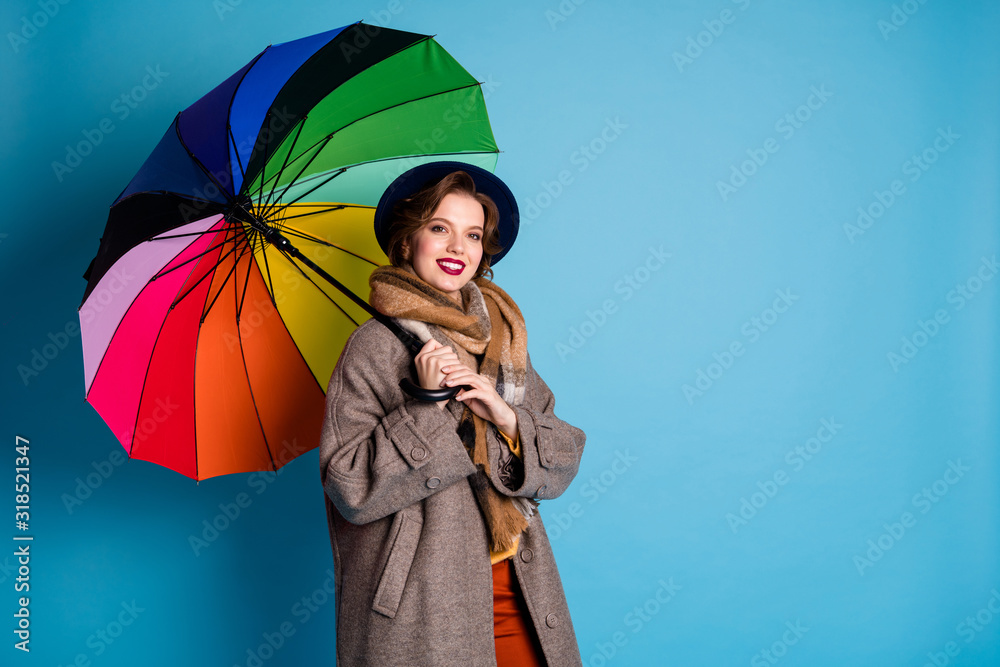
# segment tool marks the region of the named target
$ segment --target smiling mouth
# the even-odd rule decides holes
[[[441,267],[441,269],[450,275],[459,275],[464,271],[465,265],[463,262],[456,260],[437,260],[437,264]]]

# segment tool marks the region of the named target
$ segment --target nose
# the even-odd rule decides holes
[[[465,239],[456,234],[451,236],[447,245],[448,251],[457,254],[464,254]]]

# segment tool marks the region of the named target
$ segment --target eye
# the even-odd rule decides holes
[[[434,225],[431,227],[431,231],[444,230],[446,229],[441,225]]]
[[[476,240],[478,241],[481,238],[479,234],[474,232],[469,234]]]

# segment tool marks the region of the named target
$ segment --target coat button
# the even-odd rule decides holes
[[[541,497],[547,489],[547,485],[543,484],[538,488],[536,492],[535,497]]]
[[[520,555],[523,562],[527,563],[531,561],[533,557],[533,554],[531,550],[526,548],[527,549],[523,549]]]
[[[547,626],[551,628],[555,628],[559,622],[558,616],[554,613],[551,613],[546,616],[545,621]]]
[[[411,456],[415,461],[420,461],[426,458],[427,454],[427,450],[422,447],[416,447],[411,450]]]
[[[439,486],[441,480],[436,477],[431,477],[426,482],[426,486],[431,489],[435,488]]]

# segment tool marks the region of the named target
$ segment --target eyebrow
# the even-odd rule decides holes
[[[438,217],[434,217],[429,220],[429,222],[440,221],[448,223],[450,225],[455,225],[451,221],[446,218]],[[478,230],[480,232],[484,232],[484,227],[477,225],[476,226],[470,227],[468,231],[474,231]]]

